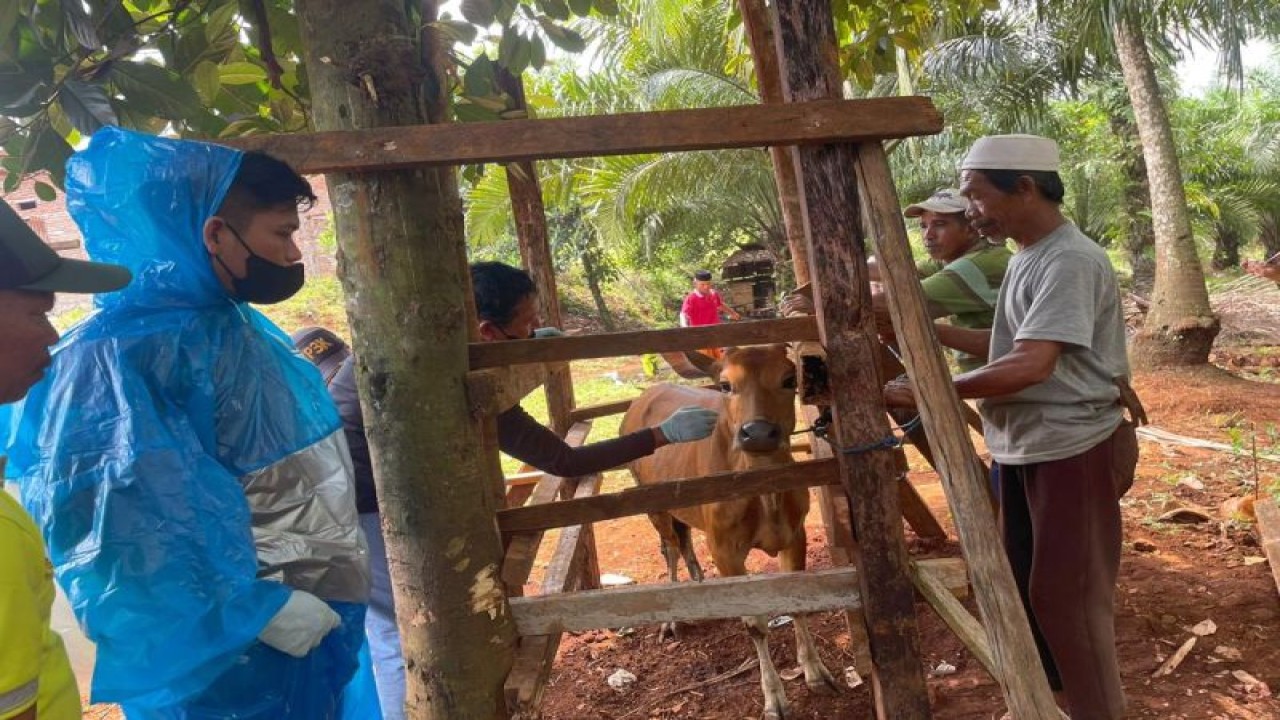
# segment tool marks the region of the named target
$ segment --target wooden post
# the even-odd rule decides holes
[[[889,433],[876,366],[878,356],[863,240],[863,228],[851,146],[801,146],[798,154],[819,331],[828,356],[834,413],[833,444],[838,448],[863,447],[884,439]],[[852,456],[837,451],[859,548],[859,574],[872,659],[872,680],[876,716],[881,720],[906,720],[931,717],[919,652],[914,603],[896,484],[898,476],[892,451],[881,448]],[[775,7],[780,38],[779,51],[787,100],[791,101],[840,97],[842,84],[837,65],[833,20],[828,0],[777,0]]]
[[[339,241],[339,262],[353,333],[360,391],[380,502],[406,667],[408,716],[417,719],[506,718],[502,689],[513,657],[514,627],[499,577],[503,552],[494,521],[498,499],[486,454],[482,421],[468,412],[466,385],[472,312],[460,204],[452,168],[336,173],[327,176]],[[348,0],[299,0],[297,4],[313,101],[313,121],[319,130],[362,129],[423,124],[434,98],[423,98],[424,78],[440,72],[422,65],[402,1],[369,0],[354,13]]]
[[[1007,703],[1013,717],[1028,720],[1051,720],[1059,717],[1007,560],[1002,548],[989,498],[987,476],[973,449],[952,381],[936,340],[911,255],[899,203],[883,146],[873,143],[860,144],[855,155],[862,197],[866,204],[895,329],[908,373],[914,382],[919,409],[965,555],[972,573],[977,603],[986,628]]]
[[[538,290],[538,304],[542,321],[545,325],[560,328],[563,320],[555,278],[554,262],[548,238],[545,212],[537,170],[533,160],[506,164],[506,174],[521,257],[524,267],[532,277]],[[570,414],[574,406],[573,386],[568,363],[550,365],[545,391],[551,428],[563,438],[572,424]],[[513,75],[504,68],[499,68],[498,81],[503,90],[513,97],[516,108],[527,109],[522,78]]]
[[[801,195],[792,148],[784,146],[771,146],[769,150],[789,247],[792,255],[793,274],[798,285],[807,284],[810,280],[807,242],[805,236]],[[784,103],[783,85],[777,57],[776,30],[773,23],[773,18],[763,0],[738,0],[754,64],[759,95],[764,103]]]

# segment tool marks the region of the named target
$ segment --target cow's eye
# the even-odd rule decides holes
[[[797,380],[795,376],[789,376],[783,380],[782,384],[782,388],[788,390],[793,390],[797,388]]]
[[[719,388],[721,392],[726,393],[732,393],[732,386],[730,382],[726,381],[721,381],[719,384]]]

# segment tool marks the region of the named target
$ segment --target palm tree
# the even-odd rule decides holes
[[[1134,340],[1132,356],[1136,364],[1146,366],[1204,365],[1220,324],[1210,308],[1203,270],[1197,254],[1173,129],[1157,75],[1158,59],[1169,46],[1186,45],[1194,39],[1219,46],[1229,78],[1240,78],[1240,48],[1249,37],[1280,31],[1280,6],[1272,0],[1249,0],[1238,2],[1209,2],[1185,0],[1071,0],[1050,3],[1045,0],[1017,4],[1034,9],[1045,22],[1074,28],[1079,52],[1102,64],[1115,63],[1120,67],[1133,109],[1149,180],[1156,253],[1156,271],[1150,311],[1143,329]]]

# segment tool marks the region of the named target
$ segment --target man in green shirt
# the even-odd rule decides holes
[[[999,289],[1012,253],[1001,243],[993,243],[979,234],[965,217],[967,203],[956,189],[947,188],[936,192],[924,201],[905,207],[904,216],[919,221],[928,258],[916,264],[931,317],[948,318],[951,326],[986,330],[992,326]],[[887,299],[882,288],[873,286],[872,303],[880,333],[889,341],[893,336]],[[812,307],[807,298],[793,293],[781,304],[782,315],[812,314]],[[973,355],[956,350],[956,358],[961,371],[967,371],[982,366],[983,360]],[[874,257],[868,260],[869,278],[878,285],[880,274]]]
[[[1002,244],[992,243],[978,233],[964,216],[968,205],[956,189],[949,188],[937,191],[927,199],[904,209],[904,217],[918,219],[923,236],[925,249],[931,258],[916,265],[932,318],[948,318],[951,326],[984,329],[992,326],[999,289],[1012,253]],[[887,303],[880,293],[872,293],[878,324],[882,329],[890,328]],[[982,358],[956,350],[956,360],[962,372],[974,369],[984,364]]]

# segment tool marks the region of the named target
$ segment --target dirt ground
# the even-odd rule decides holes
[[[1117,599],[1117,631],[1121,664],[1132,718],[1280,719],[1280,707],[1267,686],[1280,688],[1280,604],[1270,566],[1263,560],[1254,524],[1241,516],[1223,518],[1219,505],[1231,498],[1278,490],[1278,462],[1258,461],[1256,484],[1254,460],[1224,452],[1143,441],[1137,483],[1123,502],[1126,536]],[[706,683],[755,655],[737,619],[688,625],[678,643],[659,643],[655,626],[626,632],[598,631],[566,636],[543,703],[544,716],[551,719],[694,718],[735,720],[759,717],[762,706],[756,670]],[[1155,426],[1179,434],[1250,448],[1255,437],[1258,453],[1280,453],[1280,386],[1263,379],[1273,373],[1274,348],[1218,352],[1215,359],[1231,373],[1217,369],[1138,375],[1134,381]],[[997,685],[926,604],[919,604],[917,613],[923,668],[927,674],[935,716],[941,720],[974,720],[998,717],[1005,710]],[[656,535],[644,517],[596,525],[601,570],[648,583],[666,581]],[[786,682],[794,718],[871,718],[870,668],[858,667],[866,681],[834,698],[809,695],[801,679]],[[843,617],[828,612],[810,619],[824,661],[839,679],[853,661]],[[1191,628],[1210,619],[1217,630],[1200,638],[1173,672],[1156,678],[1152,674],[1192,635]],[[793,633],[782,630],[770,634],[771,652],[781,672],[795,666]],[[817,569],[831,565],[817,508],[811,514],[810,564]],[[943,503],[935,475],[915,458],[911,479],[931,502]],[[922,544],[908,531],[908,544],[914,557],[960,556],[957,543]],[[1181,523],[1160,521],[1159,517],[1180,506],[1205,510],[1208,521]],[[610,688],[605,679],[620,668],[635,674],[638,680],[623,692]],[[753,570],[776,570],[776,563],[757,553],[752,558]],[[715,574],[709,555],[699,546],[704,568]],[[943,661],[956,668],[951,674],[935,672]],[[615,475],[608,482],[616,488],[629,481]]]

